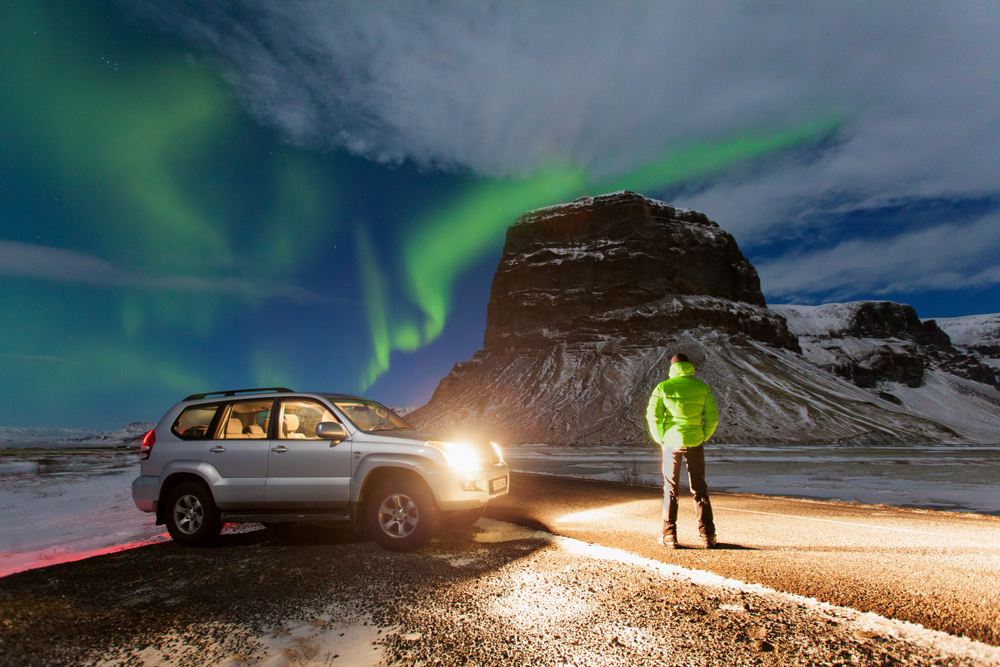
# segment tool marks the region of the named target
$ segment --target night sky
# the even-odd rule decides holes
[[[823,3],[499,2],[229,2],[16,0],[0,4],[0,418],[0,425],[117,428],[131,420],[158,420],[171,405],[190,393],[257,386],[359,393],[396,406],[424,404],[443,375],[481,347],[490,285],[508,226],[525,210],[625,188],[705,213],[733,235],[759,272],[769,304],[889,299],[912,304],[923,318],[1000,312],[1000,10],[996,3]]]

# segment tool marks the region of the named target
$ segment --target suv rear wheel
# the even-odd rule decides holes
[[[366,523],[369,535],[382,547],[390,551],[407,552],[420,548],[434,535],[440,519],[440,511],[429,489],[415,480],[403,478],[380,483],[370,497],[368,504]]]
[[[218,511],[215,506],[211,493],[201,485],[195,482],[186,482],[177,486],[168,496],[166,519],[168,531],[174,541],[185,546],[201,546],[209,543],[217,537],[222,527]]]

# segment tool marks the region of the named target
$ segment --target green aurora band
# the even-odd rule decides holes
[[[582,168],[565,168],[542,171],[531,178],[487,181],[477,185],[445,209],[413,224],[404,239],[402,250],[407,291],[424,316],[422,324],[407,320],[389,322],[382,272],[370,265],[364,272],[366,282],[378,275],[378,283],[369,285],[367,293],[380,295],[370,301],[377,314],[370,314],[374,355],[362,381],[363,388],[367,388],[388,369],[392,350],[410,351],[433,342],[443,332],[450,309],[454,284],[460,275],[502,244],[506,230],[520,214],[530,210],[572,200],[581,196],[623,190],[642,192],[656,191],[722,170],[732,166],[810,142],[829,135],[837,127],[835,122],[824,121],[804,124],[780,133],[744,135],[732,140],[716,143],[696,143],[674,149],[667,158],[620,177],[594,183]],[[374,255],[368,255],[365,262],[374,262]]]
[[[37,303],[67,301],[52,290],[31,285],[31,293],[10,289],[0,315],[0,345],[15,352],[0,357],[0,370],[40,395],[65,392],[85,378],[90,387],[155,386],[174,392],[212,384],[190,363],[141,338],[155,328],[183,339],[205,340],[234,313],[261,307],[273,283],[291,279],[339,230],[329,186],[330,177],[319,156],[286,146],[261,155],[245,138],[253,127],[215,71],[196,64],[172,43],[107,27],[120,21],[111,8],[72,2],[39,3],[28,1],[5,3],[0,12],[0,141],[30,172],[40,174],[48,190],[70,202],[72,225],[60,229],[61,243],[103,259],[132,276],[181,278],[170,288],[132,285],[70,289],[67,293],[80,294],[68,307],[48,307],[51,326],[29,336],[27,323],[37,319]],[[117,300],[119,330],[69,338],[55,332],[68,329],[82,333],[74,311],[105,312]],[[246,163],[260,171],[262,208],[251,208],[239,188]],[[288,380],[260,352],[254,353],[249,372],[260,381]],[[182,287],[184,277],[221,282],[216,291]],[[226,291],[225,281],[236,279],[250,287],[240,292]]]

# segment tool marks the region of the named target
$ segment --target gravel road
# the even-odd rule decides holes
[[[416,554],[388,553],[343,528],[317,525],[223,535],[213,548],[185,549],[166,543],[16,574],[0,580],[0,665],[521,665],[1000,665],[999,649],[748,585],[617,551],[485,519],[468,531],[449,531]]]
[[[709,551],[696,547],[667,552],[654,543],[662,524],[662,490],[522,474],[513,476],[511,493],[489,507],[491,518],[540,526],[557,534],[622,549],[679,566],[698,569],[843,606],[908,621],[1000,647],[1000,517],[740,494],[712,494],[720,549]],[[681,500],[678,526],[681,544],[700,547],[691,496]]]

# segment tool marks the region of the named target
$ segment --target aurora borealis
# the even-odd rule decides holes
[[[280,12],[245,2],[238,11],[214,2],[192,9],[154,1],[87,2],[16,0],[0,8],[0,379],[6,389],[0,425],[115,428],[130,420],[157,420],[170,405],[189,393],[252,386],[355,392],[395,405],[422,404],[448,369],[481,347],[489,287],[507,227],[525,210],[625,188],[704,211],[733,234],[761,271],[768,300],[894,297],[915,304],[924,317],[1000,311],[995,264],[1000,241],[986,232],[975,266],[951,266],[935,283],[864,270],[821,286],[795,279],[812,257],[842,257],[852,241],[852,257],[901,244],[906,233],[927,233],[937,220],[959,236],[996,216],[999,188],[962,181],[908,192],[897,184],[873,191],[851,141],[879,123],[863,124],[868,108],[846,92],[793,94],[764,85],[732,111],[707,91],[700,111],[682,118],[653,90],[650,105],[609,105],[623,97],[619,73],[601,73],[602,53],[621,58],[611,37],[578,63],[547,54],[498,56],[492,40],[455,39],[437,53],[432,37],[522,20],[486,3],[457,17],[427,5],[416,21],[411,7],[384,8],[383,23],[365,24],[366,12],[354,3],[287,3]],[[311,30],[348,30],[334,20],[366,30],[409,25],[379,51],[386,38],[322,40]],[[692,80],[689,63],[634,54],[636,85],[649,86],[649,73],[674,68]],[[497,61],[521,79],[462,73],[468,67],[493,68]],[[559,8],[543,2],[535,20],[549,20]],[[408,73],[398,69],[396,52],[409,50]],[[565,30],[590,30],[576,18]],[[517,91],[538,72],[525,98]],[[769,274],[781,290],[768,293]],[[886,132],[898,138],[902,120]]]

